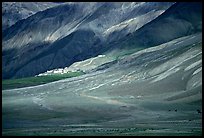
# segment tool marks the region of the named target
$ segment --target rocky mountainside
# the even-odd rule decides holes
[[[2,5],[2,30],[4,30],[8,28],[12,25],[16,23],[18,21],[26,18],[40,11],[42,11],[48,8],[50,8],[58,5],[60,4],[49,2],[3,2]]]
[[[24,20],[18,22],[3,32],[3,78],[16,78],[36,75],[49,69],[68,66],[76,61],[83,60],[90,57],[95,56],[100,53],[107,50],[106,43],[110,41],[116,40],[123,36],[130,32],[136,31],[137,29],[154,19],[161,14],[173,4],[171,3],[161,3],[155,2],[157,3],[67,3],[38,13]],[[38,65],[34,69],[33,65]]]
[[[130,48],[130,44],[133,47],[143,46],[148,47],[156,45],[167,42],[176,38],[189,35],[200,32],[202,32],[202,6],[199,2],[195,3],[181,2],[183,3],[176,3],[172,6],[163,14],[157,18],[153,21],[149,23],[144,26],[127,38],[125,38],[124,43],[120,44],[122,48],[124,45],[128,45]]]
[[[38,13],[24,20],[18,22],[3,32],[3,78],[17,78],[37,75],[48,70],[70,66],[72,63],[96,56],[111,49],[129,47],[129,48],[146,47],[157,45],[179,37],[189,35],[201,31],[201,8],[200,3],[161,3],[157,2],[121,3],[70,3],[61,5]]]

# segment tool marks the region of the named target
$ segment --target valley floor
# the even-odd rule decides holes
[[[187,136],[202,135],[202,48],[201,35],[199,34],[178,39],[159,46],[143,50],[126,56],[109,68],[97,71],[73,78],[70,78],[42,85],[10,90],[3,90],[2,95],[2,135],[146,135],[171,135],[176,136],[180,135]]]

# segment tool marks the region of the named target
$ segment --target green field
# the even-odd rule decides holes
[[[25,87],[38,85],[47,83],[60,80],[62,79],[74,77],[79,76],[84,74],[84,72],[79,71],[77,72],[71,72],[64,74],[56,74],[44,76],[33,77],[29,77],[25,78],[15,79],[3,80],[2,83],[2,89],[4,90],[9,89],[20,88]]]

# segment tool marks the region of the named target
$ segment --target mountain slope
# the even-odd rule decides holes
[[[173,3],[95,3],[70,3],[68,4],[64,4],[38,13],[24,20],[19,21],[13,26],[3,32],[3,78],[34,76],[49,69],[68,66],[76,61],[83,60],[96,55],[109,49],[105,44],[121,38],[117,36],[123,36],[130,32],[135,31],[148,22],[154,19],[166,10]],[[117,27],[111,30],[110,27],[114,25],[119,27],[121,22],[123,22],[130,27],[123,27],[122,29],[124,33],[117,32]],[[137,21],[141,16],[146,18],[146,20]],[[32,65],[40,65],[34,69]],[[128,23],[131,18],[133,23]],[[140,24],[138,28],[137,24]]]
[[[126,41],[119,46],[123,47],[125,45],[132,47],[142,46],[149,47],[163,43],[180,37],[185,36],[199,32],[202,32],[202,4],[198,2],[183,2],[179,3],[176,3],[169,8],[165,13],[161,15],[153,21],[147,24],[131,35],[124,39],[122,41]]]
[[[18,21],[26,18],[40,11],[42,11],[48,8],[50,8],[58,5],[57,3],[47,2],[3,2],[2,5],[2,29],[3,31],[8,28],[12,25],[16,23]]]
[[[202,6],[198,3],[187,3],[183,2],[174,4],[170,3],[145,3],[88,3],[73,3],[65,4],[37,13],[37,14],[26,19],[18,22],[13,26],[3,32],[3,46],[2,50],[3,56],[3,78],[18,78],[36,75],[55,68],[60,68],[70,66],[72,63],[90,58],[111,50],[118,49],[120,50],[124,48],[129,49],[135,49],[149,47],[164,43],[176,38],[200,32],[202,31]],[[32,67],[36,65],[36,69]]]

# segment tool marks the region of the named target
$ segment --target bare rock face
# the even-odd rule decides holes
[[[134,3],[105,3],[99,2],[97,3],[65,3],[53,8],[38,12],[34,15],[26,19],[18,21],[18,22],[4,31],[3,32],[3,45],[2,49],[3,59],[3,78],[18,78],[36,75],[51,69],[68,66],[77,61],[83,60],[100,54],[113,48],[134,47],[144,47],[157,45],[179,37],[184,36],[198,32],[201,30],[201,7],[199,3],[175,3],[146,2]],[[188,11],[189,14],[183,14]],[[198,10],[194,10],[195,7]]]
[[[15,24],[18,21],[26,18],[40,11],[42,11],[49,8],[59,5],[60,4],[49,2],[3,2],[2,5],[2,30],[4,30]]]
[[[179,37],[190,35],[195,33],[202,32],[202,6],[199,2],[191,3],[187,3],[181,2],[183,3],[176,3],[173,5],[164,13],[151,22],[147,24],[131,35],[125,38],[124,39],[124,43],[121,44],[121,47],[127,46],[131,47],[135,47],[142,46],[149,47],[164,43]]]

